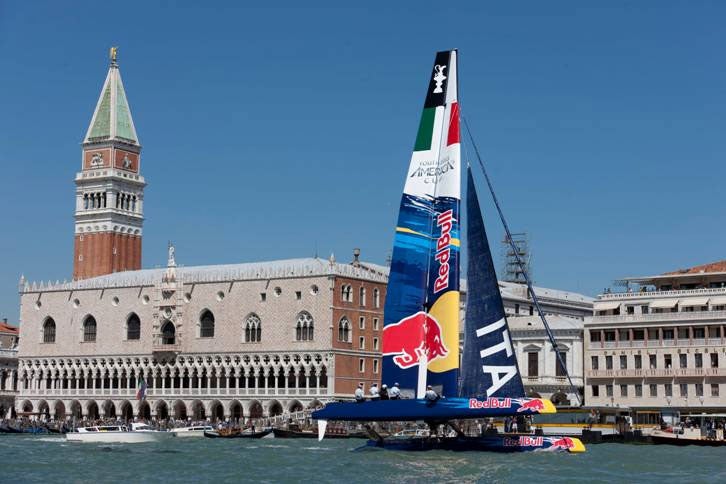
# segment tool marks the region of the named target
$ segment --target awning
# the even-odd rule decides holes
[[[597,300],[594,304],[594,310],[597,311],[603,311],[612,310],[619,307],[621,303],[617,301],[611,301],[597,302]]]
[[[656,300],[650,303],[649,306],[651,308],[673,308],[678,304],[679,300],[677,299],[659,299],[661,300]]]
[[[689,298],[681,300],[680,305],[683,307],[706,306],[709,301],[709,297],[701,297],[697,298]]]
[[[710,303],[712,306],[719,305],[726,305],[726,296],[721,296],[717,297],[714,297],[710,298]]]

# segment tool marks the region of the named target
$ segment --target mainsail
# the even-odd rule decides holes
[[[467,293],[463,356],[462,360],[460,397],[523,397],[525,393],[513,348],[489,245],[471,170],[467,168],[467,252],[468,256],[467,269]]]
[[[405,393],[421,397],[427,384],[435,386],[443,396],[456,396],[459,359],[459,258],[460,154],[459,113],[457,101],[457,51],[437,52],[401,202],[392,258],[384,312],[383,357],[383,379],[390,384],[398,382]]]

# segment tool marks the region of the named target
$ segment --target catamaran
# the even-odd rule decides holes
[[[523,416],[556,412],[554,405],[547,399],[526,397],[513,349],[471,170],[467,168],[467,275],[468,291],[463,352],[461,360],[459,353],[459,317],[461,166],[460,112],[457,94],[457,50],[437,52],[432,71],[401,201],[390,270],[384,314],[382,374],[384,381],[399,384],[403,398],[394,400],[376,400],[360,403],[332,402],[311,415],[317,421],[321,440],[329,420],[360,421],[426,421],[433,430],[445,423],[458,431],[454,437],[421,436],[410,438],[382,438],[371,429],[371,445],[389,448],[413,450],[428,449],[517,451],[544,450],[585,451],[578,438],[496,434],[473,437],[465,436],[452,422],[457,419],[477,419],[506,416]],[[438,399],[425,398],[429,386],[437,392]]]

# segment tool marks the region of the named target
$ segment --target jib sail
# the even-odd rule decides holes
[[[427,384],[433,385],[445,396],[456,396],[459,358],[458,323],[459,316],[460,192],[460,156],[459,113],[457,99],[457,54],[456,50],[437,53],[430,77],[429,85],[401,202],[394,243],[384,315],[383,352],[383,382],[390,385],[398,381],[404,393],[422,396]]]

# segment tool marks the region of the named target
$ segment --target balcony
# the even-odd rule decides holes
[[[673,347],[695,347],[722,346],[724,343],[721,338],[700,338],[692,340],[683,339],[645,340],[599,341],[590,341],[588,349],[614,349],[637,348],[650,348]]]
[[[632,369],[610,370],[587,370],[588,378],[652,378],[667,378],[671,379],[678,378],[693,378],[716,377],[726,376],[726,368],[675,368],[659,369]]]
[[[177,342],[173,344],[165,344],[160,342],[160,340],[155,340],[152,346],[152,351],[155,353],[177,353],[181,352],[182,347],[181,346],[181,342]]]
[[[700,288],[702,289],[680,290],[660,291],[638,292],[614,293],[600,294],[600,300],[631,300],[636,301],[644,299],[652,299],[660,297],[693,296],[697,296],[726,295],[726,289],[722,288]]]
[[[592,323],[642,323],[664,321],[672,322],[683,321],[710,320],[726,320],[726,311],[694,311],[690,312],[673,312],[640,314],[627,314],[600,316],[592,316]]]

